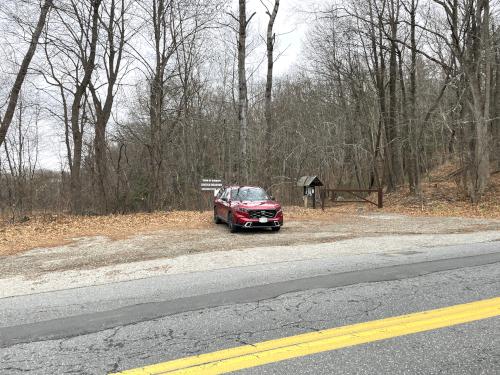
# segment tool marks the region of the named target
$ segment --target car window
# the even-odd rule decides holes
[[[222,189],[218,189],[215,196],[217,198],[215,199],[220,199],[223,194],[225,190],[221,188]]]
[[[265,190],[261,188],[240,188],[236,189],[232,189],[231,194],[231,199],[234,201],[256,201],[269,200],[269,197]]]
[[[221,196],[220,195],[220,199],[223,199],[228,197],[229,189],[225,189]]]

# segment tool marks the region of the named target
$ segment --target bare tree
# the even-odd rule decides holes
[[[49,67],[48,72],[41,71],[47,82],[52,86],[57,88],[63,114],[56,116],[64,121],[65,133],[65,139],[70,175],[70,193],[71,211],[79,215],[82,211],[82,184],[81,175],[85,124],[88,122],[88,90],[95,67],[95,62],[99,30],[99,10],[102,0],[83,1],[79,0],[68,0],[55,9],[56,16],[45,36],[47,63]],[[55,112],[50,108],[51,113]]]
[[[41,9],[37,24],[31,36],[31,39],[29,47],[24,57],[20,66],[13,86],[10,92],[8,104],[2,119],[0,115],[0,146],[2,145],[6,137],[8,129],[12,121],[23,83],[26,77],[29,67],[38,45],[40,37],[46,22],[47,16],[53,4],[53,0],[45,0],[41,8]]]
[[[162,207],[164,201],[162,194],[166,182],[165,175],[165,149],[176,126],[176,123],[167,123],[167,115],[166,108],[168,91],[167,84],[175,76],[176,68],[173,62],[176,51],[181,43],[180,30],[184,27],[188,28],[188,19],[194,15],[181,13],[178,18],[177,10],[182,4],[174,0],[151,0],[141,5],[145,15],[145,26],[152,36],[152,43],[149,44],[154,56],[153,60],[143,57],[142,51],[136,51],[143,66],[148,85],[148,99],[147,104],[149,127],[149,136],[143,141],[147,148],[149,156],[149,170],[147,203],[150,210]]]
[[[146,110],[145,116],[139,121],[142,127],[147,128],[149,134],[138,137],[147,151],[149,164],[147,182],[147,191],[143,194],[149,210],[165,208],[169,198],[168,193],[177,193],[177,174],[171,164],[177,164],[178,156],[173,155],[175,148],[174,139],[185,118],[186,103],[191,99],[181,94],[190,94],[187,90],[192,82],[193,59],[198,50],[199,39],[204,31],[210,28],[219,8],[219,0],[201,1],[179,0],[149,0],[140,4],[143,13],[144,23],[143,33],[139,39],[145,44],[140,49],[136,48],[134,54],[140,64],[140,68],[146,79],[147,85],[147,100],[141,100],[141,107]]]
[[[83,19],[78,18],[80,30],[87,35],[82,35],[77,39],[84,43],[78,46],[82,52],[80,56],[83,75],[80,82],[76,84],[71,111],[71,126],[73,138],[73,145],[74,149],[73,162],[71,166],[71,193],[72,211],[77,214],[82,213],[82,195],[81,172],[82,148],[83,139],[82,132],[80,127],[82,122],[81,118],[82,110],[82,103],[85,107],[84,99],[88,89],[95,66],[95,61],[97,44],[99,29],[98,25],[99,21],[99,10],[102,0],[91,0],[90,9],[90,27],[86,30],[87,25]],[[73,8],[78,16],[75,4],[73,2]],[[86,33],[90,32],[90,36]]]
[[[448,22],[450,37],[442,36],[446,41],[464,76],[467,89],[467,95],[465,95],[465,111],[470,111],[472,125],[472,132],[468,137],[472,145],[472,152],[465,169],[468,182],[469,194],[472,202],[477,203],[487,188],[490,173],[488,132],[490,121],[491,95],[492,87],[491,66],[493,58],[490,34],[490,0],[476,0],[472,1],[458,0],[434,0],[445,12]]]
[[[272,140],[274,127],[273,127],[272,104],[273,73],[274,61],[274,48],[276,36],[273,30],[275,21],[278,13],[280,2],[279,0],[275,0],[272,14],[266,6],[266,13],[269,17],[266,36],[267,56],[267,73],[265,95],[265,108],[266,130],[266,154],[271,148],[273,143]],[[271,168],[265,168],[267,172],[266,183],[269,187],[271,184]],[[265,6],[265,3],[261,3]]]
[[[4,203],[9,205],[12,220],[23,218],[31,212],[33,207],[33,193],[34,187],[33,181],[38,167],[38,124],[40,117],[40,109],[34,98],[30,100],[25,93],[21,93],[14,118],[12,131],[9,135],[3,145],[5,158],[7,162],[9,178],[8,179],[8,193],[9,199]]]
[[[125,18],[129,5],[123,0],[111,0],[109,4],[105,3],[100,18],[100,25],[102,26],[105,36],[104,46],[100,58],[105,69],[105,81],[101,84],[98,82],[89,81],[89,88],[92,95],[95,114],[94,155],[97,172],[97,183],[99,195],[99,209],[105,213],[109,212],[108,192],[110,180],[108,180],[106,144],[106,129],[111,116],[116,92],[116,87],[122,67],[122,61],[125,45],[127,43],[126,22]],[[104,89],[104,95],[101,99],[100,91]]]
[[[239,0],[238,35],[238,113],[240,128],[240,179],[244,182],[248,182],[249,178],[248,142],[248,95],[246,69],[247,45],[247,29],[249,24],[255,13],[253,13],[247,20],[246,5],[246,0]]]
[[[398,120],[398,114],[397,81],[398,68],[397,53],[398,46],[397,45],[398,27],[400,20],[400,0],[390,0],[387,5],[388,11],[388,17],[390,41],[389,64],[389,104],[388,119],[386,128],[387,146],[389,153],[387,156],[387,164],[389,167],[387,171],[388,190],[394,190],[396,186],[401,185],[404,178],[402,162],[401,137],[401,131]]]
[[[420,166],[418,154],[418,143],[417,131],[418,127],[423,125],[417,122],[417,56],[418,52],[417,49],[416,26],[417,28],[416,19],[419,0],[411,0],[409,7],[403,4],[410,17],[410,37],[411,55],[410,70],[409,74],[410,78],[409,99],[409,113],[408,134],[409,162],[407,166],[410,194],[421,195],[421,189]]]
[[[496,161],[495,169],[500,172],[500,29],[497,27],[493,32],[494,57],[495,69],[494,92],[492,100],[493,100],[491,108],[492,111],[491,116],[492,120],[491,124],[492,132],[492,147],[491,151],[492,159]]]

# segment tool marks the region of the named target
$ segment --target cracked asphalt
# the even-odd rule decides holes
[[[0,374],[103,374],[261,341],[496,297],[500,297],[500,241],[483,242],[430,248],[426,246],[403,251],[376,249],[372,252],[340,259],[333,251],[330,257],[240,267],[151,278],[5,298],[0,299]],[[500,317],[357,346],[276,363],[240,371],[249,374],[500,374]],[[50,335],[57,327],[61,337],[51,339]],[[22,343],[14,344],[8,340],[23,336]],[[81,327],[94,327],[90,334]]]

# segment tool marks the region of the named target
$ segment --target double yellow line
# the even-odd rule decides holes
[[[456,325],[494,317],[500,316],[500,297],[491,299],[433,310],[368,322],[314,332],[237,347],[230,349],[180,359],[140,368],[125,371],[118,373],[122,375],[197,374],[221,374],[290,359],[347,347]]]

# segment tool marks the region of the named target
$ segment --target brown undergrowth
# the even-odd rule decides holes
[[[12,224],[6,223],[0,224],[0,255],[10,255],[38,247],[49,247],[71,243],[74,238],[90,236],[104,236],[114,239],[126,238],[132,235],[149,233],[163,229],[180,228],[203,228],[209,225],[211,217],[205,213],[185,211],[176,211],[167,213],[142,213],[122,215],[94,216],[46,215],[38,215],[31,217],[27,222]]]
[[[385,194],[385,207],[383,211],[409,215],[424,216],[452,216],[476,218],[500,219],[500,172],[496,172],[492,173],[489,186],[479,204],[472,204],[466,194],[464,190],[455,179],[457,170],[455,163],[446,163],[432,172],[431,174],[422,181],[422,193],[420,197],[410,195],[407,187],[398,189],[397,191]],[[378,210],[375,206],[369,210]]]

